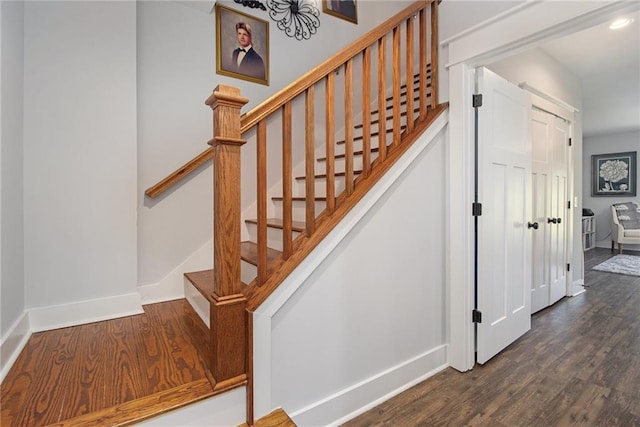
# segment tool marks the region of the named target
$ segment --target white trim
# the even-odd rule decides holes
[[[472,369],[474,362],[474,338],[471,316],[474,298],[473,290],[474,276],[474,221],[470,213],[473,200],[474,172],[474,143],[472,107],[472,94],[475,90],[474,70],[469,68],[463,63],[449,69],[450,88],[450,118],[447,162],[448,180],[448,209],[447,216],[449,220],[447,225],[448,241],[446,264],[447,279],[448,313],[447,324],[450,347],[448,353],[448,363],[454,368],[462,372]]]
[[[434,375],[443,370],[448,366],[445,362],[447,345],[441,345],[424,353],[381,372],[303,408],[292,412],[290,416],[297,425],[305,426],[310,425],[319,425],[338,426]],[[350,408],[354,408],[346,415],[341,415]],[[385,393],[390,387],[394,387],[392,391]]]
[[[567,110],[571,113],[575,113],[580,111],[579,109],[563,101],[556,97],[534,87],[529,84],[525,81],[518,84],[519,87],[550,102]]]
[[[29,317],[27,313],[23,312],[22,316],[18,319],[14,323],[0,342],[0,382],[2,382],[28,341],[31,335],[31,331]]]
[[[272,317],[256,313],[253,314],[253,335],[254,339],[253,358],[254,369],[253,378],[254,410],[254,415],[260,417],[267,414],[275,408],[272,408],[271,385],[272,349]]]
[[[101,321],[143,313],[140,296],[137,292],[134,293],[57,305],[33,308],[27,310],[29,317],[32,332],[37,332]]]
[[[573,293],[568,296],[574,297],[583,293],[586,291],[584,287],[584,279],[578,279],[580,280],[573,281]]]
[[[477,31],[489,25],[513,15],[523,9],[530,7],[535,3],[542,0],[527,0],[525,3],[517,5],[490,18],[485,20],[443,40],[440,42],[440,46],[445,46],[467,35]]]
[[[466,63],[472,66],[477,66],[489,63],[489,57],[493,61],[527,50],[551,39],[570,34],[605,21],[619,14],[640,10],[640,2],[616,1],[606,3],[585,1],[581,2],[560,2],[552,0],[544,0],[527,3],[528,7],[513,11],[498,21],[494,20],[487,25],[473,27],[473,31],[465,31],[450,39],[448,46],[449,52],[447,68],[459,63]]]

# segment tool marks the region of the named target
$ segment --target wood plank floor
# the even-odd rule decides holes
[[[478,365],[470,372],[460,373],[450,368],[400,394],[345,424],[350,427],[363,426],[566,426],[571,425],[594,426],[640,426],[640,277],[592,271],[591,267],[612,256],[610,250],[597,248],[585,253],[585,274],[586,292],[573,298],[566,298],[532,317],[532,330],[483,366]]]
[[[0,389],[1,415],[0,426],[43,426],[100,411],[104,413],[121,404],[138,400],[146,405],[152,400],[144,399],[161,392],[165,395],[173,389],[178,390],[185,396],[185,390],[195,390],[192,400],[197,400],[198,395],[212,395],[207,365],[208,329],[185,299],[144,306],[144,314],[33,334],[23,351],[3,382]]]

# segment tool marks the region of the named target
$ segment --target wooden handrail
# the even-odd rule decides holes
[[[420,11],[420,16],[423,20],[425,4],[431,4],[434,11],[435,0],[419,1],[412,4],[351,44],[340,51],[335,55],[278,92],[242,116],[241,133],[243,134],[287,103],[302,93],[349,60],[362,52],[372,44],[381,40],[384,46],[383,36],[406,20],[407,16]],[[179,168],[161,181],[145,191],[146,196],[153,198],[157,197],[179,182],[213,157],[213,151],[208,149],[197,156],[191,161]],[[420,71],[426,73],[426,64]],[[208,98],[207,105],[212,101]]]

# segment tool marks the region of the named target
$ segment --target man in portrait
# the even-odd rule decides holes
[[[253,49],[252,40],[252,30],[250,24],[243,22],[238,22],[235,27],[236,31],[238,46],[232,53],[232,63],[238,73],[259,79],[265,79],[265,66],[262,57]]]

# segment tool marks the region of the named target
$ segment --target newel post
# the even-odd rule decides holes
[[[240,274],[240,224],[241,201],[240,196],[240,148],[247,141],[241,140],[240,110],[249,100],[241,96],[238,88],[219,84],[205,103],[213,109],[213,138],[209,143],[213,149],[213,187],[214,289],[210,313],[211,359],[211,371],[216,382],[215,389],[224,388],[231,384],[246,381],[247,335],[246,297],[242,294]]]

